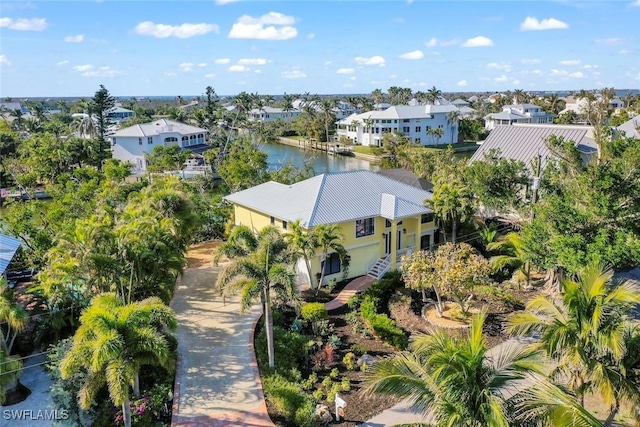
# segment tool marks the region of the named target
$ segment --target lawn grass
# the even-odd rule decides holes
[[[358,145],[354,145],[353,147],[352,145],[352,151],[357,153],[369,155],[375,155],[372,149],[374,147]]]

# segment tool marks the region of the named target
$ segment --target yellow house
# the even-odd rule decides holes
[[[368,274],[376,278],[381,277],[386,271],[397,266],[402,255],[418,250],[432,248],[436,229],[431,210],[424,205],[424,200],[432,198],[432,193],[373,172],[363,170],[322,174],[292,185],[286,185],[271,181],[246,190],[229,195],[225,199],[234,205],[235,223],[257,230],[272,224],[286,232],[289,223],[300,220],[302,226],[308,230],[320,224],[338,224],[344,237],[343,244],[350,258],[347,278]],[[325,264],[325,280],[343,279],[344,271],[337,254],[331,254]],[[302,261],[297,268],[298,279],[301,284],[312,283]],[[321,256],[319,251],[312,260],[312,275],[318,277],[322,267]]]

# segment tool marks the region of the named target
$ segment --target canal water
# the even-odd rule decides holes
[[[339,155],[331,155],[316,150],[308,149],[306,150],[292,146],[274,143],[269,143],[261,146],[261,150],[267,153],[269,169],[273,170],[286,165],[291,164],[295,167],[302,168],[306,165],[310,165],[316,174],[357,170],[366,170],[379,171],[380,165],[354,157]]]

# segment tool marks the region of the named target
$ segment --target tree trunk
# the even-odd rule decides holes
[[[619,411],[620,407],[620,405],[617,399],[616,399],[615,403],[612,408],[611,407],[610,413],[604,423],[604,427],[610,427],[613,425],[615,417]]]
[[[434,285],[433,289],[436,296],[436,308],[438,317],[442,317],[443,316],[444,306],[439,293],[436,287]]]
[[[125,427],[131,427],[131,415],[130,404],[129,399],[125,399],[125,400],[122,405],[123,414],[124,424]]]
[[[264,321],[267,340],[268,356],[268,362],[270,368],[274,368],[275,366],[274,348],[273,333],[273,323],[271,309],[269,288],[264,291],[265,295],[264,302],[265,300],[264,309]]]
[[[320,264],[321,264],[321,274],[318,285],[317,290],[318,291],[319,291],[322,286],[325,274],[325,263],[327,258],[327,254],[325,252],[323,255],[323,258]],[[318,292],[316,292],[316,296],[317,294]]]
[[[140,390],[139,377],[139,373],[136,372],[134,376],[133,383],[133,392],[135,397],[139,398],[140,396]]]
[[[456,243],[457,231],[457,222],[454,218],[452,221],[452,234],[451,239],[454,244]]]
[[[426,291],[423,287],[421,290],[422,296],[422,302],[425,303],[426,303],[427,300]]]
[[[314,286],[312,276],[312,271],[310,261],[307,255],[306,254],[302,257],[304,257],[305,264],[307,271],[309,279],[310,288],[314,290]]]

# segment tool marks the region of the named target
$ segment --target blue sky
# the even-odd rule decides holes
[[[3,1],[0,7],[0,97],[53,96],[90,96],[103,83],[115,96],[200,95],[209,84],[223,95],[246,91],[264,94],[301,93],[370,93],[374,88],[409,87],[418,92],[434,86],[444,91],[558,90],[609,87],[640,88],[640,0],[618,1],[364,1],[242,1],[216,0],[184,1]]]

